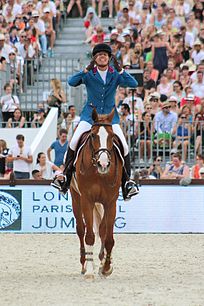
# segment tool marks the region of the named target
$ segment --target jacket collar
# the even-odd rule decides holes
[[[109,66],[108,69],[106,79],[106,84],[107,84],[112,80],[114,71],[113,67]],[[101,82],[103,82],[103,81],[99,73],[98,74],[97,66],[95,66],[92,70],[93,73],[96,78]]]
[[[108,68],[108,72],[113,73],[114,73],[114,71],[113,67],[109,66]],[[97,73],[97,66],[95,66],[92,70],[94,75],[95,74]]]

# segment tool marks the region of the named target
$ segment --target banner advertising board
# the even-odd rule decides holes
[[[117,213],[115,223],[114,231],[120,233],[204,233],[204,190],[203,186],[196,186],[194,185],[186,187],[172,185],[158,186],[145,185],[140,188],[140,194],[128,202],[124,202],[120,195],[117,202]],[[73,215],[70,194],[65,196],[59,194],[57,190],[49,186],[43,185],[29,185],[13,187],[0,186],[0,232],[40,233],[75,233],[75,220]]]

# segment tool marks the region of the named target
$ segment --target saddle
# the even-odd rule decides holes
[[[74,161],[73,165],[75,166],[80,152],[88,140],[90,135],[90,131],[86,131],[88,132],[83,133],[78,142],[77,147],[75,151]],[[122,143],[118,136],[115,133],[114,135],[114,140],[113,138],[114,144],[114,148],[115,146],[116,151],[121,159],[124,165],[124,151]]]

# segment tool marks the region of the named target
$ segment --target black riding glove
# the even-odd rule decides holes
[[[96,54],[92,59],[89,64],[85,69],[88,71],[90,71],[94,68],[95,62],[95,60],[97,56]]]

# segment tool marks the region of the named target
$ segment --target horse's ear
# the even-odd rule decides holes
[[[112,113],[109,113],[108,117],[108,121],[111,123],[113,119],[115,112],[115,108],[113,108],[111,112]]]
[[[94,122],[97,122],[98,120],[98,114],[96,110],[96,108],[94,108],[92,112],[92,118]]]

